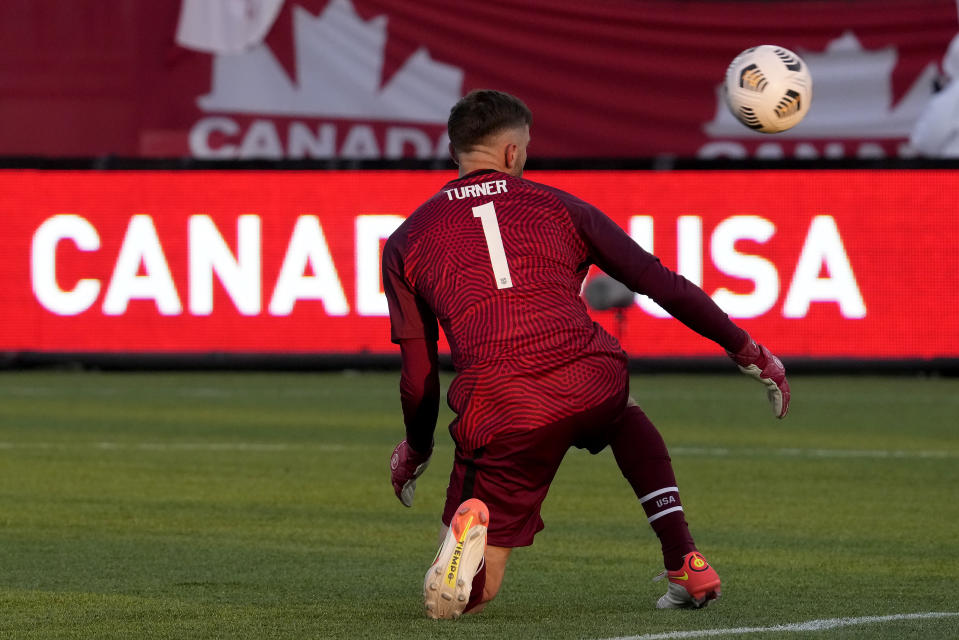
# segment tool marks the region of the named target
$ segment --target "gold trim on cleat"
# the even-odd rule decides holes
[[[446,576],[446,583],[448,587],[453,588],[457,585],[457,581],[460,565],[460,561],[467,535],[473,522],[473,516],[471,515],[468,520],[452,554],[450,561],[447,567]]]

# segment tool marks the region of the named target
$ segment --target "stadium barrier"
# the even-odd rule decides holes
[[[71,362],[100,367],[330,368],[395,366],[399,355],[389,340],[389,320],[378,269],[382,244],[403,218],[456,174],[440,162],[361,163],[270,162],[216,163],[185,160],[66,160],[11,158],[0,161],[0,197],[7,222],[0,286],[7,310],[0,322],[0,366],[23,366]],[[774,347],[792,369],[956,371],[959,367],[959,312],[954,293],[959,283],[959,163],[908,161],[725,162],[592,160],[530,163],[526,178],[558,186],[598,206],[667,265],[703,287],[738,324]],[[680,370],[729,367],[715,345],[678,324],[648,299],[638,295],[626,308],[592,311],[594,319],[619,338],[638,369]]]

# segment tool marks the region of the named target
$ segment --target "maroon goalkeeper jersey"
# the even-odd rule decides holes
[[[457,416],[450,428],[455,441],[466,451],[477,449],[499,434],[535,428],[592,408],[627,389],[627,357],[616,340],[590,318],[579,292],[590,265],[594,263],[635,291],[649,295],[685,324],[735,351],[746,337],[699,288],[661,265],[657,258],[643,250],[617,225],[595,207],[560,190],[496,171],[478,171],[450,182],[411,215],[387,241],[383,257],[383,279],[390,310],[393,342],[421,338],[437,340],[437,320],[447,338],[457,375],[448,392],[448,403]]]

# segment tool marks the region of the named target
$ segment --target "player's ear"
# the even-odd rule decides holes
[[[507,170],[513,170],[516,165],[519,147],[514,143],[508,143],[504,150],[504,165]]]
[[[459,166],[459,163],[452,142],[448,143],[448,151],[452,160],[455,166]]]

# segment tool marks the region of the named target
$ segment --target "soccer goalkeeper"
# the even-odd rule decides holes
[[[390,236],[383,253],[383,283],[389,305],[392,340],[400,345],[402,360],[400,389],[406,437],[394,450],[390,467],[394,490],[404,505],[411,507],[416,481],[430,460],[440,397],[437,358],[438,323],[444,328],[457,374],[448,391],[448,403],[456,415],[449,429],[457,447],[442,520],[448,530],[424,583],[425,607],[430,618],[454,618],[465,612],[478,612],[498,594],[512,548],[531,545],[535,534],[544,527],[539,510],[561,461],[569,447],[585,448],[594,454],[609,446],[661,543],[668,591],[656,603],[659,608],[698,608],[721,595],[720,578],[696,547],[688,526],[668,453],[661,435],[628,393],[627,356],[613,337],[591,320],[579,294],[589,266],[594,263],[634,291],[649,296],[680,322],[723,347],[741,370],[765,383],[775,415],[781,419],[788,410],[789,388],[781,362],[729,319],[700,288],[662,265],[597,208],[558,189],[522,179],[533,116],[521,100],[496,90],[471,91],[452,108],[448,123],[451,152],[460,174],[420,207]]]

